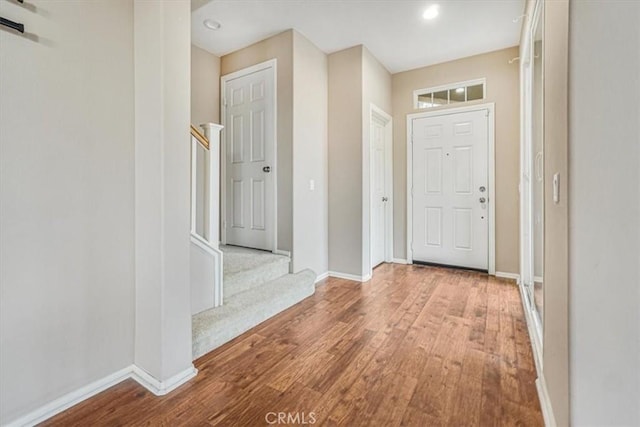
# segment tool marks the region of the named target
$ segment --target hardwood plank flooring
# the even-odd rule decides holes
[[[277,418],[264,419],[268,412],[284,412],[290,414],[289,424],[315,421],[314,425],[371,426],[543,426],[535,385],[536,372],[517,287],[511,282],[476,272],[430,267],[383,264],[375,270],[372,280],[363,284],[331,277],[320,284],[315,295],[195,361],[198,376],[167,396],[156,397],[132,380],[125,381],[45,422],[45,426],[214,426],[264,426]]]

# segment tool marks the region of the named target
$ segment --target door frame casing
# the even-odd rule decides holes
[[[488,199],[489,205],[488,260],[488,273],[495,276],[495,197],[495,103],[484,103],[469,106],[439,109],[435,111],[420,112],[407,115],[407,142],[406,146],[407,156],[407,202],[406,206],[407,214],[407,233],[406,237],[407,253],[407,263],[413,264],[412,234],[413,230],[413,197],[412,193],[413,183],[413,120],[418,119],[480,111],[488,111],[487,122],[488,140],[487,146],[488,154],[488,179],[489,195]]]
[[[277,57],[266,61],[262,62],[222,76],[220,77],[221,89],[220,103],[221,119],[221,123],[223,127],[221,138],[221,173],[220,199],[221,219],[221,243],[226,245],[227,241],[226,223],[227,219],[227,204],[226,200],[227,194],[227,181],[226,177],[227,161],[227,147],[226,133],[228,128],[226,125],[226,112],[227,108],[226,95],[226,82],[233,80],[261,71],[273,68],[273,160],[272,173],[274,173],[273,186],[274,184],[273,207],[273,233],[272,252],[276,253],[278,249],[278,178],[277,155],[277,124],[278,120],[277,107]]]
[[[533,138],[533,80],[534,72],[532,66],[534,52],[535,32],[538,25],[543,25],[544,32],[544,0],[535,0],[530,14],[531,19],[526,21],[526,27],[521,45],[520,76],[520,118],[521,122],[520,137],[520,253],[520,277],[519,284],[532,347],[539,378],[543,365],[543,339],[544,327],[543,320],[537,312],[534,300],[529,288],[534,285],[535,280],[534,269],[534,236],[533,181],[535,173],[534,165],[535,161],[532,156]],[[543,79],[542,88],[544,88],[544,63],[542,64]],[[541,103],[544,107],[544,89]],[[543,236],[543,261],[544,259],[544,234]],[[542,120],[544,129],[545,116]],[[544,60],[544,46],[543,48],[543,62]]]
[[[385,207],[385,235],[384,262],[393,262],[393,196],[393,117],[374,104],[370,102],[369,115],[369,126],[371,130],[373,122],[376,118],[384,123],[385,135],[385,164],[384,168],[385,176],[385,192],[388,196],[387,204]],[[373,267],[373,227],[372,229],[373,195],[374,169],[372,151],[372,138],[373,136],[370,130],[369,137],[369,207],[369,258],[370,274],[372,273]]]

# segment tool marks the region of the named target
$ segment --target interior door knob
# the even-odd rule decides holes
[[[486,201],[487,200],[483,197],[480,197],[479,200],[480,203],[485,203]]]
[[[270,173],[271,169],[270,166],[265,166],[262,168],[263,172],[268,173]]]
[[[382,201],[385,202],[389,201],[388,200],[388,197],[382,197]]]

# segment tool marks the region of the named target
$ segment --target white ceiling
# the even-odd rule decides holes
[[[525,0],[437,0],[433,1],[397,0],[212,0],[192,12],[192,43],[219,56],[226,54],[291,28],[296,29],[327,54],[356,45],[363,44],[393,73],[518,45],[521,21],[512,22],[523,13]],[[421,15],[427,7],[435,3],[439,4],[440,15],[431,21],[424,20]],[[206,18],[221,22],[222,28],[215,31],[205,28],[203,22]]]

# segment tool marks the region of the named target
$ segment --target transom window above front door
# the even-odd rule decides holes
[[[455,104],[484,99],[486,90],[486,78],[479,79],[449,84],[430,88],[420,89],[414,91],[414,109],[424,109],[438,107],[451,104]]]

